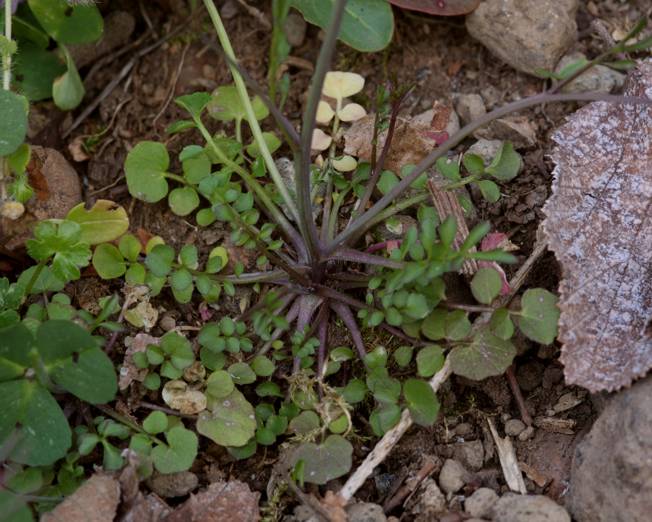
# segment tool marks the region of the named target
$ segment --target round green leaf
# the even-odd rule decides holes
[[[65,219],[76,222],[81,226],[81,233],[80,240],[91,245],[112,241],[120,237],[128,230],[129,224],[129,220],[126,212],[124,208],[109,200],[97,200],[91,209],[86,210],[84,203],[81,203],[70,210]]]
[[[218,400],[209,401],[208,410],[200,412],[197,424],[197,431],[222,446],[232,446],[236,447],[243,446],[255,435],[256,423],[254,409],[238,389],[234,389],[231,394]]]
[[[166,414],[160,411],[153,411],[144,419],[143,424],[143,429],[148,433],[152,434],[156,434],[164,432],[168,427],[168,419]]]
[[[160,143],[151,141],[144,141],[139,143],[128,153],[125,163],[125,171],[128,188],[131,195],[146,202],[153,203],[158,202],[168,194],[168,185],[165,175],[169,165],[169,155],[164,145]]]
[[[490,166],[486,168],[486,172],[490,174],[497,179],[504,181],[508,181],[517,176],[522,166],[522,157],[514,149],[512,144],[508,142],[504,142],[492,162]]]
[[[376,52],[386,47],[392,39],[394,24],[394,20],[391,7],[386,0],[349,0],[346,5],[338,38],[354,49],[364,52]],[[302,13],[307,21],[324,29],[329,26],[334,0],[291,0],[291,5]]]
[[[502,280],[500,274],[493,268],[486,267],[478,269],[471,282],[471,290],[474,297],[478,302],[485,304],[490,304],[498,295],[502,287]]]
[[[275,365],[271,360],[264,356],[260,355],[255,357],[251,363],[251,368],[258,376],[263,377],[268,377],[272,375],[275,369]]]
[[[114,279],[122,276],[126,270],[126,264],[122,255],[118,249],[113,245],[109,243],[104,243],[97,246],[93,254],[92,262],[93,266],[98,274],[102,279]]]
[[[514,330],[514,326],[510,316],[509,311],[505,308],[499,308],[493,313],[489,324],[492,332],[498,337],[504,340],[508,340],[513,336]]]
[[[232,377],[225,370],[217,370],[211,374],[207,380],[206,385],[207,385],[206,392],[208,394],[213,398],[218,399],[228,396],[235,388]]]
[[[240,385],[253,383],[256,379],[256,375],[250,366],[246,363],[242,362],[232,364],[233,365],[229,366],[228,371],[235,383]]]
[[[199,197],[196,191],[191,187],[174,188],[168,195],[168,203],[171,209],[176,215],[185,216],[189,214],[199,206]]]
[[[171,269],[172,264],[174,260],[174,251],[170,246],[160,244],[153,247],[146,257],[145,264],[150,271],[157,277],[163,277],[167,275]]]
[[[23,142],[25,138],[27,129],[27,101],[24,97],[7,90],[0,90],[0,123],[0,156],[7,156],[15,151]]]
[[[59,43],[68,44],[79,44],[92,42],[97,40],[101,37],[103,29],[103,20],[98,8],[91,2],[72,4],[63,0],[28,0],[29,7],[36,18],[45,31],[55,40]]]
[[[186,429],[181,425],[177,425],[169,430],[166,434],[167,445],[160,444],[152,449],[151,456],[154,466],[158,472],[166,474],[179,472],[188,470],[192,465],[197,454],[198,442],[197,435],[192,431]]]
[[[72,58],[64,46],[63,49],[66,59],[66,64],[67,68],[66,72],[54,80],[52,86],[52,96],[55,103],[61,110],[71,110],[77,107],[81,102],[85,93],[85,88]]]
[[[208,105],[208,112],[215,120],[224,121],[242,120],[246,118],[246,112],[236,88],[234,85],[225,85],[217,88],[212,94],[212,98]],[[251,101],[256,119],[261,120],[267,117],[269,112],[263,101],[256,95]]]
[[[371,413],[369,420],[370,424],[375,435],[380,437],[397,424],[400,418],[401,410],[397,404],[387,403],[376,409]]]
[[[427,382],[416,379],[408,379],[403,385],[403,393],[406,400],[409,411],[415,423],[424,426],[430,426],[436,421],[439,410],[439,402],[434,391]]]
[[[339,435],[329,435],[322,444],[306,443],[302,444],[292,453],[291,464],[294,465],[300,461],[304,462],[304,480],[310,483],[322,485],[333,479],[340,477],[349,472],[352,462],[353,447],[347,440]]]
[[[478,187],[480,190],[482,195],[488,202],[493,203],[497,202],[500,198],[500,190],[497,184],[490,180],[482,180],[477,182]]]
[[[487,330],[480,330],[470,343],[453,348],[449,356],[453,373],[475,380],[481,380],[491,376],[500,375],[508,368],[516,354],[516,350],[513,344],[496,336]]]
[[[548,344],[552,343],[557,335],[557,325],[559,318],[560,312],[557,306],[557,297],[553,294],[543,289],[536,288],[526,290],[521,299],[521,311],[515,318],[519,328],[529,339],[542,344]]]
[[[417,360],[417,372],[420,377],[430,377],[442,368],[444,361],[443,349],[437,345],[431,345],[423,348],[418,352],[416,360]]]
[[[394,359],[399,367],[403,368],[407,367],[410,363],[412,358],[413,350],[414,349],[410,346],[405,345],[400,347],[395,351],[393,355]]]
[[[67,420],[57,402],[47,390],[35,381],[22,379],[0,383],[0,444],[4,445],[15,434],[15,445],[6,448],[10,451],[7,457],[12,461],[33,466],[43,466],[51,464],[65,455],[72,443],[72,434]]]

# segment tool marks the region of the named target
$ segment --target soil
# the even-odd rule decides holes
[[[124,179],[123,162],[128,151],[140,140],[164,141],[172,155],[194,140],[192,134],[167,135],[164,128],[183,115],[171,99],[199,89],[208,90],[230,82],[229,72],[223,59],[206,40],[213,38],[206,23],[198,19],[187,22],[185,2],[171,0],[143,3],[120,0],[105,4],[108,11],[123,10],[133,14],[137,24],[131,43],[150,30],[154,36],[144,39],[147,44],[185,23],[188,28],[139,60],[127,76],[65,140],[61,134],[78,114],[61,114],[48,103],[36,105],[34,110],[42,119],[31,143],[57,148],[72,161],[83,183],[84,199],[89,206],[97,199],[110,199],[128,208],[132,232],[162,236],[175,248],[188,243],[197,245],[202,254],[229,235],[217,225],[203,232],[190,221],[171,214],[164,203],[149,205],[130,198]],[[397,83],[414,85],[406,111],[415,115],[432,107],[434,101],[450,101],[455,93],[481,93],[490,108],[542,91],[544,81],[519,73],[502,63],[466,34],[463,17],[433,18],[397,11],[396,35],[390,47],[383,53],[367,55],[339,45],[334,68],[356,71],[366,77],[365,96],[372,100],[376,87],[393,74]],[[520,419],[519,410],[504,376],[476,382],[454,377],[441,392],[443,418],[434,428],[412,428],[357,495],[362,500],[383,504],[410,474],[420,469],[426,456],[459,459],[474,476],[461,493],[469,493],[481,486],[507,491],[485,418],[494,417],[501,430],[508,419]],[[591,401],[578,389],[564,385],[556,347],[539,347],[522,340],[521,351],[513,366],[534,428],[514,437],[518,460],[525,465],[527,490],[545,494],[562,503],[567,489],[573,448],[580,435],[589,428],[595,415]],[[522,113],[536,131],[537,145],[524,149],[525,168],[516,180],[504,186],[504,197],[494,206],[476,199],[480,218],[491,220],[495,229],[507,233],[520,250],[516,253],[522,262],[530,254],[551,180],[550,134],[574,108],[572,104],[538,107]],[[198,475],[201,487],[221,479],[234,478],[245,482],[265,500],[267,482],[277,455],[273,450],[243,462],[235,462],[223,451],[203,438],[193,471]],[[250,15],[230,1],[233,16],[224,21],[242,65],[260,84],[265,81],[270,33]],[[606,0],[581,3],[578,19],[580,38],[575,50],[594,56],[605,44],[590,31],[590,23],[597,18],[616,29],[635,5]],[[314,64],[320,46],[320,30],[309,25],[304,45],[291,51],[300,67],[290,66],[291,88],[284,111],[297,123],[311,72],[305,64]],[[560,276],[554,257],[548,254],[537,263],[525,284],[555,290]],[[125,57],[108,62],[86,83],[87,101],[94,100],[125,65]],[[92,295],[102,295],[119,287],[89,276],[75,286],[73,297],[82,308],[92,307]],[[155,303],[175,317],[177,325],[198,326],[202,322],[197,309],[161,299]],[[73,162],[71,154],[71,143],[96,136],[87,161]],[[563,412],[555,409],[560,399],[570,393],[579,398],[577,404]],[[375,440],[361,439],[356,443],[355,462],[365,455]],[[409,521],[411,513],[400,507],[391,513]],[[268,2],[249,2],[259,6],[269,19]],[[131,411],[125,402],[125,413],[141,416],[148,411]],[[115,356],[121,358],[125,348],[117,342]],[[347,332],[338,332],[343,345],[347,339]],[[151,334],[162,334],[158,326]],[[217,123],[210,130],[221,130]]]

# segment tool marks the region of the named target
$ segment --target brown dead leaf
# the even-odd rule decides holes
[[[120,499],[120,487],[118,481],[109,475],[95,474],[78,488],[73,494],[69,496],[51,512],[45,514],[40,518],[41,522],[78,521],[93,522],[113,522]]]
[[[160,338],[143,333],[139,333],[128,341],[127,347],[122,367],[120,368],[119,381],[119,390],[126,390],[133,381],[143,382],[147,374],[147,369],[141,369],[136,367],[133,359],[133,355],[138,352],[145,352],[149,344],[159,345]]]
[[[593,392],[619,389],[645,374],[652,366],[652,335],[650,324],[652,313],[652,139],[652,107],[640,105],[595,102],[579,110],[552,136],[557,144],[553,156],[557,166],[554,173],[553,194],[543,209],[547,217],[543,225],[551,247],[563,267],[564,277],[560,285],[560,309],[559,338],[563,344],[561,359],[565,366],[566,383],[581,385]],[[625,95],[652,97],[652,60],[646,60],[629,76]]]
[[[227,482],[217,482],[210,485],[207,490],[195,495],[191,495],[189,499],[166,518],[166,522],[257,522],[260,518],[258,503],[261,494],[250,490],[248,485],[239,481],[231,481]]]

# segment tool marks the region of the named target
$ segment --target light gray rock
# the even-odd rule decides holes
[[[482,138],[468,148],[468,152],[470,153],[479,155],[484,161],[485,165],[489,165],[500,149],[502,145],[502,140],[490,140]]]
[[[469,472],[458,462],[452,459],[446,459],[439,476],[439,484],[442,490],[447,493],[455,493],[461,489],[466,484],[470,478]]]
[[[414,514],[418,519],[429,520],[437,519],[437,515],[443,513],[447,508],[446,498],[433,478],[428,478],[423,482],[418,491],[408,502],[408,508],[413,516]]]
[[[499,498],[497,494],[493,489],[487,488],[480,488],[465,500],[464,508],[467,513],[473,517],[482,518],[491,516],[494,506]]]
[[[574,18],[579,0],[485,0],[466,19],[466,26],[469,33],[487,47],[491,52],[516,69],[534,76],[537,69],[553,70],[558,61],[577,38],[577,28]]]
[[[383,509],[380,505],[372,503],[357,503],[347,507],[348,521],[351,522],[386,522],[387,519],[383,511]]]
[[[509,419],[505,424],[505,434],[509,436],[516,437],[525,430],[526,426],[521,420],[517,419]]]
[[[498,500],[494,507],[492,520],[495,522],[571,522],[571,519],[567,511],[548,497],[541,495],[525,495],[507,494]]]
[[[455,108],[460,120],[463,125],[465,125],[472,121],[476,120],[487,113],[483,98],[478,94],[459,94],[456,98]]]
[[[147,483],[151,490],[162,498],[170,498],[183,496],[188,494],[198,487],[198,477],[194,473],[187,471],[182,472],[167,474],[156,474],[149,479]]]
[[[649,376],[611,398],[586,437],[577,446],[572,467],[568,507],[578,522],[640,522],[649,521],[652,513],[652,378]]]
[[[482,468],[484,461],[484,448],[482,442],[478,439],[473,441],[469,441],[457,443],[453,445],[453,458],[461,463],[465,467],[473,471],[478,471]]]
[[[621,73],[603,65],[596,65],[562,88],[562,92],[571,92],[575,93],[588,92],[604,92],[609,93],[615,89],[623,86],[626,76]],[[572,53],[563,57],[557,66],[556,71],[558,73],[570,64],[586,58],[582,53]]]
[[[508,118],[500,118],[493,121],[484,127],[478,130],[474,134],[475,137],[496,140],[508,141],[513,144],[515,149],[530,147],[536,144],[536,132],[532,123],[525,118],[521,117],[510,117]]]

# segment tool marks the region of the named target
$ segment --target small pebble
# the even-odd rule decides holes
[[[535,428],[532,426],[530,426],[526,428],[518,435],[518,439],[521,441],[525,441],[530,439],[534,434]]]
[[[499,498],[496,492],[492,489],[484,487],[478,489],[470,496],[465,500],[465,511],[473,517],[481,518],[490,516],[495,505]]]
[[[172,330],[176,327],[176,323],[175,319],[171,316],[166,314],[161,319],[158,325],[162,328],[161,329],[167,332]]]
[[[454,433],[459,436],[463,437],[467,437],[473,433],[473,426],[469,423],[464,423],[466,422],[462,423],[461,423],[454,428]]]
[[[468,471],[458,462],[451,459],[446,459],[439,476],[439,483],[442,489],[447,493],[454,493],[460,490],[468,480],[470,477]]]
[[[511,419],[505,423],[505,433],[506,435],[515,437],[521,434],[526,428],[525,424],[521,420],[517,419]]]
[[[307,29],[307,24],[303,17],[298,13],[293,11],[289,13],[286,19],[284,29],[289,44],[293,47],[299,47],[304,43]]]

